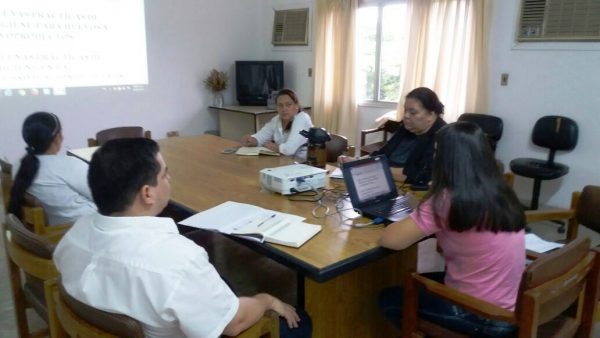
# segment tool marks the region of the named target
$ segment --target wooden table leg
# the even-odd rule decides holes
[[[402,285],[406,274],[416,270],[417,259],[417,244],[407,249],[393,254],[325,282],[319,283],[305,277],[305,302],[306,310],[313,320],[313,338],[324,338],[371,337],[375,338],[400,336],[400,332],[387,322],[379,310],[377,302],[379,291],[386,287]]]

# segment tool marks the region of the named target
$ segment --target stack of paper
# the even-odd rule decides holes
[[[533,251],[541,253],[549,251],[558,248],[562,247],[564,244],[553,242],[547,241],[542,239],[536,235],[532,233],[525,234],[525,245],[527,250]]]
[[[280,153],[271,150],[265,147],[241,147],[236,151],[236,155],[249,156],[267,155],[274,156],[280,156]]]
[[[305,218],[262,208],[257,206],[229,201],[208,210],[198,213],[180,222],[181,224],[193,227],[216,231],[226,234],[238,236],[261,242],[265,241],[298,248],[315,235],[321,230],[321,226],[302,222]]]

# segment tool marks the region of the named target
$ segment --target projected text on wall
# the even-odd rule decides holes
[[[52,1],[34,0],[0,0],[0,96],[47,95],[63,95],[72,88],[85,87],[98,87],[104,90],[141,90],[148,82],[143,0],[99,0],[91,1],[69,0]]]

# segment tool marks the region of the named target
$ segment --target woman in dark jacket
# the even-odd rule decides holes
[[[434,149],[434,134],[447,123],[442,118],[445,106],[440,102],[436,93],[427,87],[420,87],[413,90],[406,95],[404,106],[404,115],[401,125],[390,140],[379,150],[370,155],[374,156],[383,154],[387,156],[395,178],[409,184],[426,187],[431,178]]]

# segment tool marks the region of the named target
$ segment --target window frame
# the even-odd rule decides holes
[[[373,91],[377,97],[373,98],[368,98],[358,102],[358,106],[370,107],[393,108],[397,107],[398,101],[386,101],[380,100],[381,92],[380,94],[381,82],[381,54],[382,42],[383,20],[383,10],[386,5],[406,3],[406,0],[359,0],[359,7],[377,7],[377,11],[378,15],[377,19],[376,30],[375,59],[375,63],[374,68],[375,78]]]

